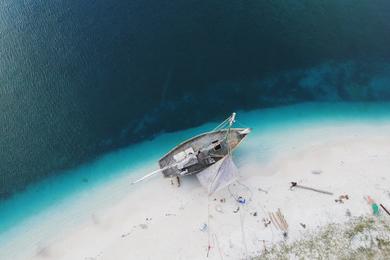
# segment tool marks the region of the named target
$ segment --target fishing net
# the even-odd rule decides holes
[[[202,186],[203,186],[208,190],[208,194],[210,195],[232,183],[236,178],[238,170],[232,159],[230,155],[229,155],[197,174],[197,177]]]

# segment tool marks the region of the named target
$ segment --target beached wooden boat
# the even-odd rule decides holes
[[[145,179],[161,171],[164,177],[181,177],[196,174],[202,185],[207,187],[210,194],[231,182],[235,177],[236,168],[231,158],[232,151],[239,146],[239,145],[250,132],[251,128],[232,128],[235,121],[236,114],[234,113],[212,131],[204,133],[189,139],[176,146],[158,161],[160,169],[151,173],[133,183],[135,183]]]
[[[226,129],[223,129],[201,134],[183,142],[174,148],[159,160],[159,165],[162,172],[165,177],[179,176],[183,176],[196,174],[219,161],[229,154],[233,150],[237,147],[250,131],[248,128],[230,128]]]

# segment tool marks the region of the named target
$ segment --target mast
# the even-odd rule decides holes
[[[231,128],[235,121],[236,114],[234,111],[231,116],[229,118],[229,130]]]
[[[228,146],[228,155],[231,155],[231,149],[229,141],[230,132],[231,128],[235,121],[236,114],[234,111],[231,116],[229,118],[229,127],[227,131],[226,137],[226,141]]]

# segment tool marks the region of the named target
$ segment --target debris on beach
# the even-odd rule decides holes
[[[208,226],[206,223],[203,223],[199,229],[201,230],[199,231],[205,232],[207,230]]]
[[[344,203],[344,200],[349,200],[349,197],[346,193],[346,195],[340,195],[338,199],[335,199],[335,202],[340,203]]]
[[[314,191],[320,193],[326,194],[329,195],[333,195],[333,193],[331,192],[322,190],[309,187],[296,184],[298,183],[296,182],[289,182],[291,183],[290,190],[293,190],[293,188],[298,188]]]
[[[290,185],[290,190],[293,190],[291,189],[297,186],[297,182],[290,182],[291,186]]]
[[[139,226],[140,228],[142,224],[140,225],[135,225],[130,229],[131,230],[127,232],[122,234],[121,237],[122,238],[124,238],[128,236],[134,232],[134,230],[136,230]]]
[[[244,198],[240,196],[239,198],[238,196],[237,202],[241,204],[245,204],[246,201],[245,198]]]
[[[206,258],[207,257],[208,259],[209,255],[211,249],[211,245],[208,245],[207,252]]]
[[[320,170],[312,170],[311,173],[317,175],[321,174],[323,172]]]
[[[304,228],[306,228],[306,224],[302,223],[298,223]]]
[[[165,216],[176,216],[176,214],[170,213],[166,213]]]
[[[126,233],[125,233],[121,235],[121,238],[124,238],[128,236],[133,232],[131,231]]]
[[[240,209],[240,207],[236,207],[238,208],[232,212],[237,213]]]
[[[263,192],[266,194],[268,194],[268,191],[261,188],[258,188],[258,191]]]
[[[148,225],[146,224],[140,224],[139,227],[143,229],[147,229],[148,227]]]
[[[223,213],[223,210],[221,206],[220,205],[216,205],[215,208],[216,211],[222,213]]]
[[[263,250],[264,254],[268,254],[268,251],[266,247],[265,240],[261,240],[263,243],[263,247],[264,249]]]
[[[271,224],[271,220],[266,218],[263,218],[262,220],[264,224],[265,227],[269,227],[267,226]]]
[[[350,210],[348,208],[346,211],[346,214],[344,214],[348,217],[351,217],[352,215]]]

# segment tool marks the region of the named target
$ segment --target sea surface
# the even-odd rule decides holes
[[[135,179],[156,169],[158,159],[178,143],[197,134],[213,129],[220,122],[209,122],[195,128],[159,135],[152,140],[133,145],[102,155],[92,162],[87,163],[67,171],[60,175],[53,176],[32,185],[8,199],[0,202],[0,259],[24,259],[23,257],[53,243],[69,230],[89,219],[97,212],[111,206],[138,187],[130,184]],[[390,103],[355,103],[337,102],[333,103],[315,102],[272,108],[248,111],[237,111],[237,126],[251,127],[253,131],[235,152],[234,159],[239,169],[243,169],[248,165],[263,164],[284,152],[304,147],[306,143],[312,143],[314,139],[322,142],[336,131],[340,133],[358,135],[363,133],[354,131],[365,129],[375,134],[384,125],[390,126]],[[153,178],[163,178],[160,174]],[[268,173],[258,173],[266,176]],[[240,174],[245,175],[245,171]]]
[[[37,181],[51,182],[50,176],[71,174],[69,170],[96,159],[102,154],[150,139],[162,133],[185,129],[221,119],[234,110],[247,110],[311,101],[337,102],[344,101],[390,101],[390,2],[386,0],[345,0],[233,1],[197,0],[179,1],[133,0],[129,1],[23,0],[1,0],[0,5],[0,198],[6,199]],[[55,191],[46,191],[56,197]]]

